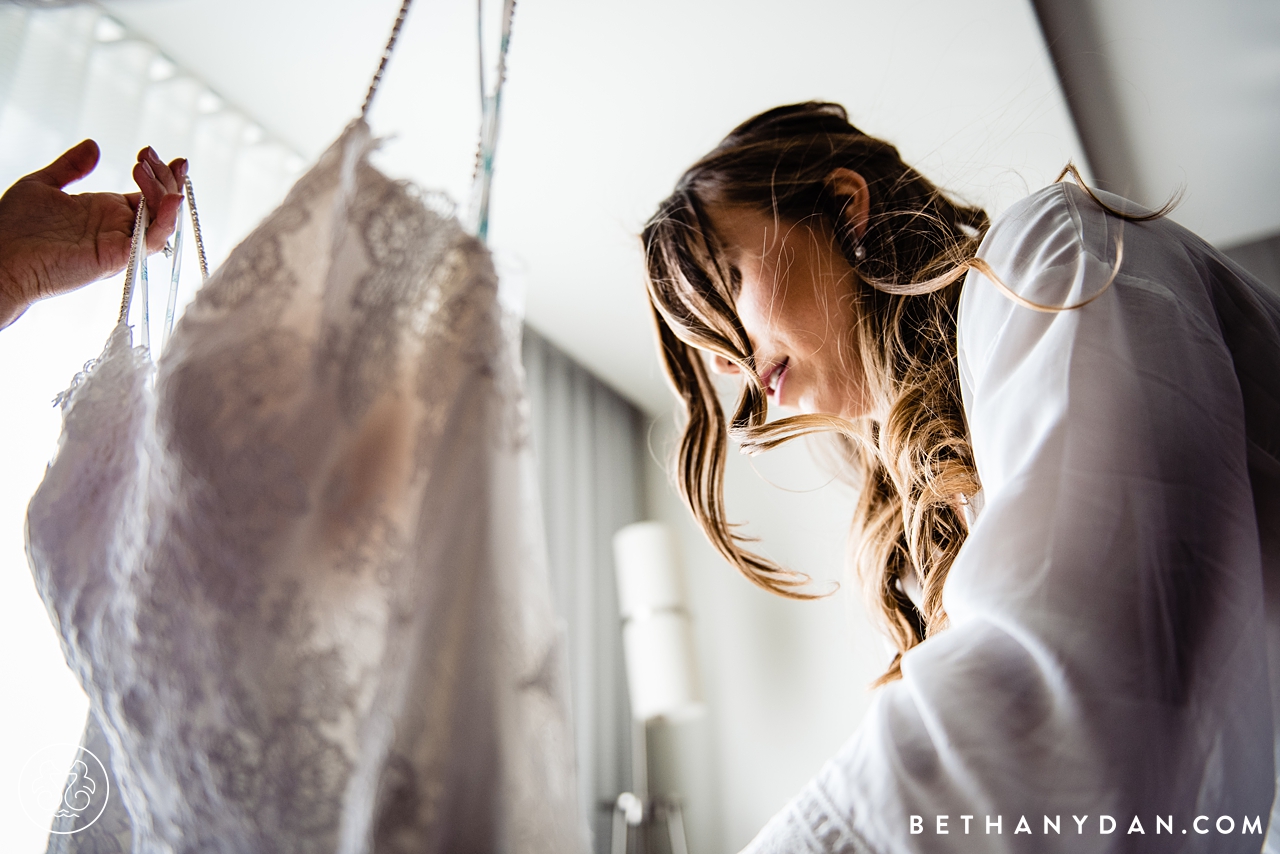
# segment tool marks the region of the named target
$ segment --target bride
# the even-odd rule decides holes
[[[1062,180],[1033,194],[991,222],[983,211],[954,201],[900,159],[895,148],[854,128],[837,104],[807,103],[776,108],[746,121],[688,170],[644,230],[648,284],[665,369],[687,415],[675,471],[684,498],[712,545],[752,583],[786,597],[808,599],[807,578],[747,550],[723,510],[723,466],[729,438],[753,454],[804,434],[830,435],[839,465],[860,484],[850,556],[868,603],[898,650],[859,731],[753,842],[749,851],[1170,851],[1173,833],[1184,851],[1259,851],[1275,790],[1270,661],[1279,662],[1280,605],[1271,607],[1280,565],[1280,300],[1220,253],[1163,215]],[[711,372],[737,376],[741,390],[732,415],[719,405]],[[795,414],[770,420],[770,404]]]

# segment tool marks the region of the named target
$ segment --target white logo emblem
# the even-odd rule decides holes
[[[44,829],[52,816],[50,833],[60,835],[74,834],[90,826],[103,814],[109,797],[109,781],[105,767],[95,754],[78,745],[52,744],[40,749],[26,762],[19,783],[21,805],[28,818]],[[68,768],[68,756],[72,757]]]

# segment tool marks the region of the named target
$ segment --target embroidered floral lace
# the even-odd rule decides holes
[[[581,848],[562,650],[550,605],[514,335],[501,318],[490,257],[434,200],[368,166],[369,128],[356,121],[209,281],[178,326],[157,369],[121,323],[100,358],[67,397],[60,449],[28,511],[28,548],[34,576],[92,708],[84,743],[112,767],[111,799],[101,819],[78,833],[50,836],[51,852],[572,852]]]

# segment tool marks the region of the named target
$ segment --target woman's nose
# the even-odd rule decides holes
[[[741,370],[737,364],[721,355],[717,354],[711,354],[710,359],[710,367],[714,373],[726,375],[737,375],[741,373]]]

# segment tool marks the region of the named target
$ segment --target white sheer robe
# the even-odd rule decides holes
[[[1278,673],[1274,627],[1280,572],[1280,299],[1198,238],[1166,219],[1139,225],[1108,215],[1072,184],[1056,184],[1029,197],[997,219],[978,252],[1016,292],[1040,304],[1067,305],[1100,291],[1115,268],[1115,237],[1123,233],[1123,263],[1111,289],[1087,307],[1054,314],[1019,307],[976,272],[968,275],[960,305],[958,344],[963,397],[983,490],[983,506],[945,584],[944,601],[952,625],[903,656],[903,679],[880,690],[858,732],[748,848],[747,852],[1258,852],[1269,824],[1275,777],[1272,696]]]
[[[71,392],[59,451],[29,509],[27,542],[36,581],[92,706],[85,744],[112,767],[115,784],[105,815],[80,833],[51,836],[50,850],[93,852],[570,852],[581,846],[561,646],[550,606],[514,335],[503,328],[488,252],[411,187],[389,180],[367,164],[368,127],[357,121],[209,281],[178,327],[157,371],[121,324],[98,362]]]

